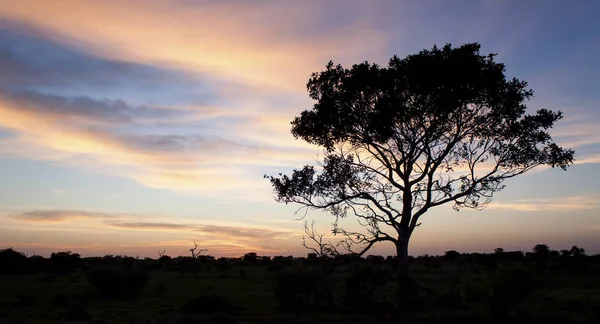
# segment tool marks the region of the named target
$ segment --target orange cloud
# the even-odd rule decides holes
[[[362,4],[365,17],[359,17],[351,24],[330,29],[310,28],[327,15],[312,3],[296,2],[283,4],[248,2],[208,2],[148,1],[140,2],[118,1],[57,1],[50,3],[43,1],[24,0],[16,2],[1,1],[3,9],[1,14],[4,18],[34,26],[43,30],[50,37],[100,56],[129,61],[171,66],[219,75],[224,79],[242,81],[263,88],[302,90],[309,74],[332,57],[344,59],[361,60],[356,54],[369,52],[378,54],[384,45],[384,35],[368,30],[363,22],[369,12],[370,6]]]
[[[16,133],[16,137],[1,141],[0,146],[4,154],[14,154],[30,158],[56,160],[131,178],[149,187],[188,192],[225,189],[235,189],[242,190],[250,188],[266,187],[260,173],[252,170],[252,166],[287,165],[312,157],[310,149],[297,147],[293,148],[275,147],[256,141],[254,145],[246,139],[226,139],[213,136],[191,135],[133,135],[116,133],[111,125],[96,125],[92,127],[88,125],[87,119],[66,121],[72,115],[74,110],[84,115],[91,113],[83,107],[77,107],[45,110],[43,97],[31,102],[21,98],[14,100],[12,96],[0,91],[0,125]],[[137,108],[122,103],[123,109],[135,112]],[[51,101],[56,102],[54,96]]]

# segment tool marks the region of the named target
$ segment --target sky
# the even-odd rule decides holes
[[[558,144],[575,150],[575,164],[565,172],[558,169],[539,169],[506,182],[506,187],[484,211],[453,211],[448,205],[426,213],[411,240],[410,254],[439,254],[451,249],[463,252],[491,252],[495,248],[528,250],[540,242],[560,251],[575,245],[600,254],[600,87],[600,19],[600,3],[594,0],[564,1],[414,1],[308,0],[304,1],[246,0],[64,1],[0,0],[0,248],[12,247],[29,255],[71,250],[85,256],[109,254],[158,257],[158,249],[171,256],[187,254],[194,241],[214,256],[238,256],[251,251],[263,255],[304,255],[308,252],[301,246],[303,226],[295,207],[276,203],[265,174],[278,174],[314,162],[321,150],[290,135],[290,121],[302,111],[313,107],[305,86],[311,73],[323,70],[329,59],[347,66],[364,61],[386,64],[391,55],[405,56],[436,45],[480,42],[483,53],[498,53],[495,60],[507,64],[507,76],[526,80],[535,93],[527,107],[560,110],[566,115],[550,132]],[[315,220],[318,231],[328,234],[333,217],[322,212],[309,212],[306,219]],[[392,246],[380,245],[371,254],[391,254]]]

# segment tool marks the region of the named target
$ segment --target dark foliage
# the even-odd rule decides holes
[[[277,274],[274,290],[275,296],[277,301],[282,308],[286,310],[297,311],[306,311],[318,307],[329,307],[333,306],[333,288],[331,279],[319,272],[310,272],[289,271]]]
[[[7,248],[9,249],[0,250],[0,274],[19,274],[30,273],[32,269],[28,266],[27,257],[22,253],[18,252],[11,248]]]
[[[69,274],[74,272],[77,268],[79,264],[80,258],[80,254],[72,254],[70,250],[67,252],[62,252],[52,253],[50,259],[50,263],[52,271],[58,274]]]
[[[240,307],[235,305],[227,299],[221,296],[209,294],[205,294],[191,299],[186,302],[181,309],[183,313],[204,315],[207,314],[230,314],[235,313],[243,309]]]
[[[390,273],[372,265],[368,265],[366,266],[360,266],[345,278],[344,304],[351,309],[356,310],[364,310],[372,307],[376,302],[376,293],[383,288],[384,284],[392,278]]]
[[[87,273],[87,276],[90,283],[103,297],[117,299],[133,299],[139,297],[149,280],[149,276],[143,273],[131,272],[124,272],[111,269],[96,269]]]
[[[532,272],[522,269],[501,269],[491,278],[490,289],[490,315],[492,319],[501,320],[508,318],[512,309],[521,302],[534,291],[536,287],[535,282],[535,277]]]

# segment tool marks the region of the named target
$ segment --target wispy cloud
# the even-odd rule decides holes
[[[279,148],[255,142],[251,143],[223,138],[217,135],[187,134],[157,134],[148,129],[145,134],[135,134],[145,129],[124,130],[113,125],[97,125],[105,116],[107,121],[124,118],[124,122],[132,118],[142,118],[145,113],[157,114],[157,118],[166,118],[171,112],[134,107],[122,102],[110,104],[86,99],[76,105],[67,99],[37,95],[30,101],[23,97],[17,99],[0,91],[0,113],[4,118],[0,121],[0,125],[17,133],[16,137],[1,142],[3,154],[23,155],[28,158],[58,160],[68,163],[81,163],[101,168],[110,173],[131,178],[150,187],[186,191],[240,188],[255,185],[260,181],[260,172],[256,172],[255,179],[246,177],[249,165],[275,165],[288,164],[312,157],[311,151],[305,148]],[[80,115],[81,119],[71,118]]]
[[[488,209],[513,210],[516,211],[539,212],[547,212],[551,211],[564,212],[572,211],[593,210],[600,209],[600,197],[585,195],[579,195],[579,196],[533,199],[522,199],[510,202],[495,201],[488,206]]]
[[[124,229],[143,230],[191,230],[195,227],[185,224],[164,223],[142,222],[122,222],[110,221],[105,223],[111,226]]]
[[[291,234],[288,232],[271,230],[267,229],[256,228],[240,227],[229,226],[209,225],[204,225],[199,227],[196,231],[201,232],[207,234],[223,236],[234,237],[248,238],[257,239],[271,239],[276,238],[282,236],[288,236]]]
[[[249,83],[274,88],[301,89],[310,70],[323,64],[323,56],[348,56],[357,52],[376,51],[382,47],[384,40],[383,36],[369,31],[357,15],[349,24],[325,26],[313,25],[326,16],[328,11],[315,8],[314,3],[295,2],[284,5],[271,2],[200,2],[193,4],[177,1],[150,1],[150,3],[122,2],[99,3],[91,1],[49,4],[24,0],[7,6],[3,13],[6,18],[27,23],[44,30],[46,35],[95,54],[125,61],[163,64],[220,75],[227,79],[244,80]],[[370,7],[360,2],[353,2],[366,10]],[[301,35],[297,34],[298,28],[304,29]],[[319,4],[324,9],[330,6]],[[79,26],[75,31],[71,26]]]
[[[288,237],[295,234],[285,231],[262,228],[249,227],[245,226],[236,226],[207,224],[197,224],[191,223],[187,224],[177,223],[151,222],[133,222],[111,221],[105,221],[104,223],[110,226],[123,229],[138,230],[166,230],[191,231],[206,234],[214,238],[226,238],[236,240],[274,239],[280,237]]]
[[[30,222],[61,222],[79,219],[104,219],[124,216],[127,214],[119,214],[95,212],[71,210],[44,210],[40,211],[32,211],[8,215],[8,217],[16,220]]]

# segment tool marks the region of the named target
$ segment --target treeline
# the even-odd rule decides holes
[[[327,258],[321,258],[315,253],[308,253],[306,257],[280,256],[261,256],[251,252],[239,257],[222,257],[218,258],[208,255],[200,255],[171,257],[163,253],[156,259],[146,257],[142,259],[136,257],[117,255],[108,255],[101,257],[83,257],[79,254],[69,251],[52,253],[49,259],[38,255],[28,256],[11,248],[0,250],[0,274],[24,274],[45,273],[68,274],[79,270],[84,271],[96,268],[119,268],[123,270],[136,270],[151,271],[156,270],[175,271],[196,276],[201,271],[216,268],[222,271],[245,265],[263,265],[272,270],[291,265],[307,265],[324,264],[333,266],[342,264],[365,263],[376,265],[387,264],[394,268],[396,264],[396,256],[369,255],[364,258],[354,254],[345,254]],[[443,255],[410,257],[413,271],[444,271],[451,267],[469,267],[473,272],[486,271],[494,271],[499,265],[528,266],[538,272],[549,269],[573,272],[583,271],[590,265],[600,261],[600,255],[588,256],[583,248],[574,246],[569,250],[551,250],[546,244],[537,244],[531,252],[515,251],[506,251],[499,247],[492,253],[463,253],[453,250],[447,251]]]

